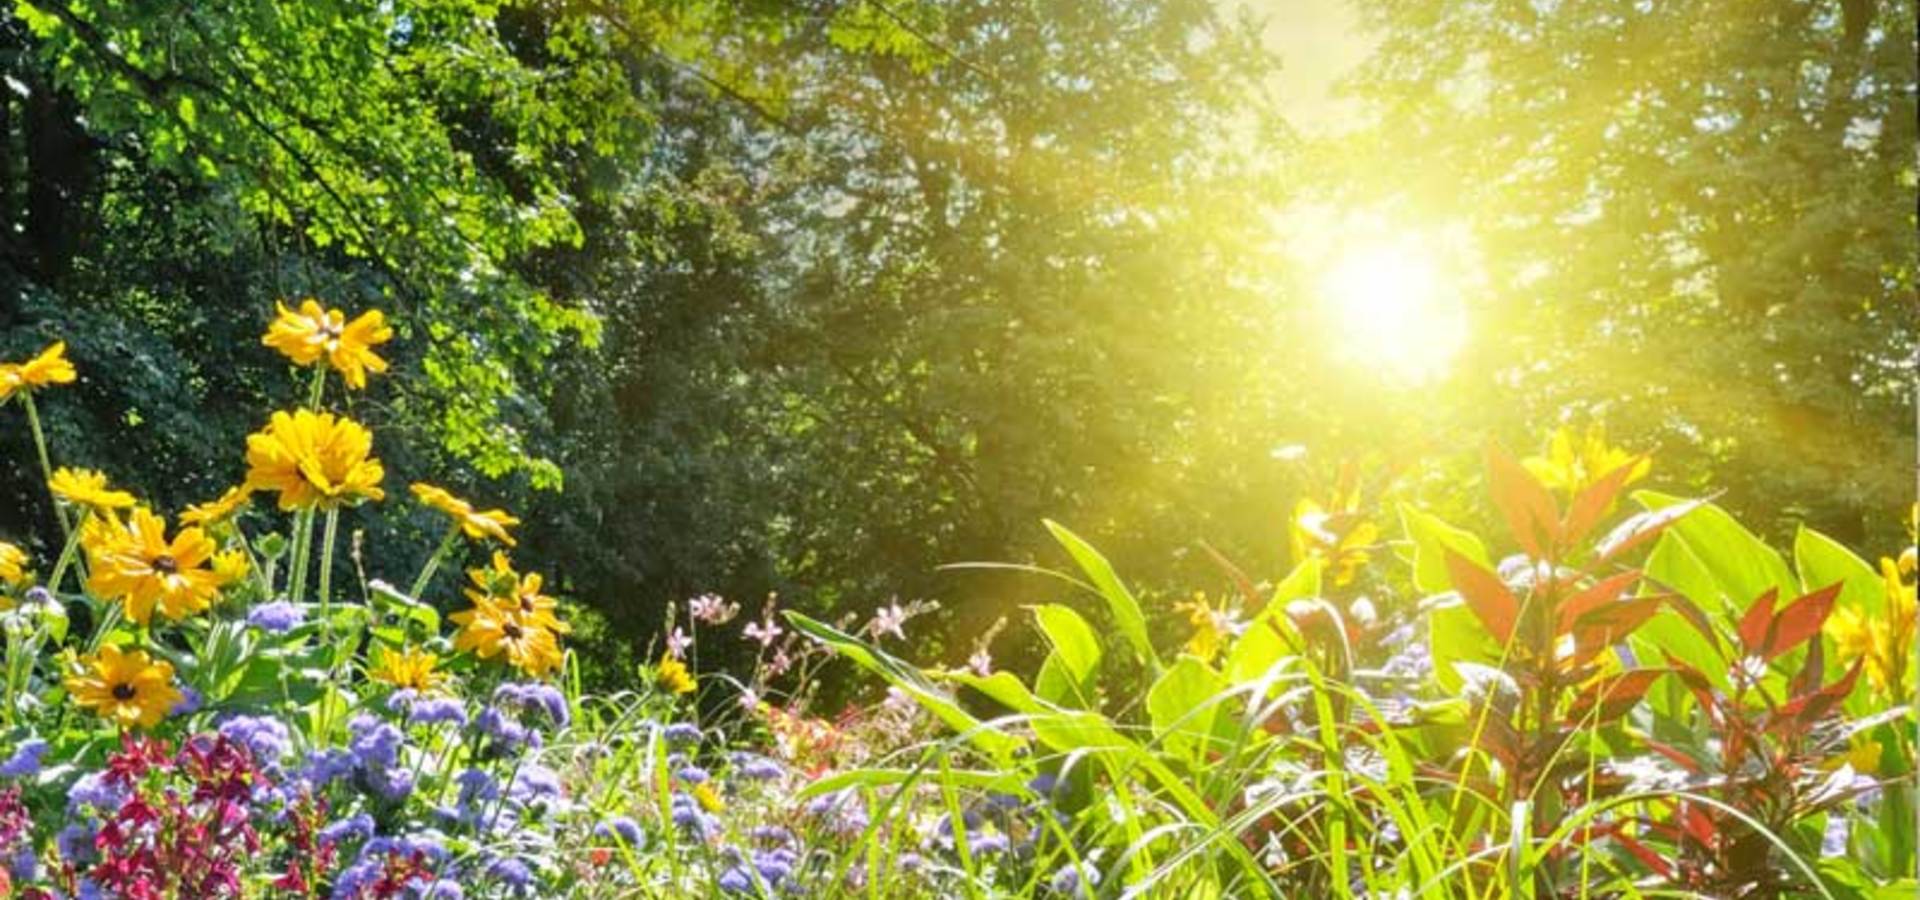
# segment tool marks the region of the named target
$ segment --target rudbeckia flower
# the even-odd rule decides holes
[[[98,523],[83,530],[81,540],[92,566],[87,588],[97,596],[123,602],[127,617],[135,623],[146,624],[156,606],[166,618],[176,621],[208,608],[222,582],[222,576],[206,566],[215,554],[215,543],[199,528],[184,528],[171,541],[167,540],[165,519],[141,507],[124,523],[111,518],[92,520]]]
[[[1367,563],[1371,556],[1369,548],[1379,539],[1378,527],[1355,511],[1329,512],[1312,499],[1303,498],[1297,503],[1291,523],[1290,534],[1294,560],[1297,564],[1312,555],[1323,559],[1332,570],[1335,586],[1345,586],[1353,581],[1359,569]]]
[[[515,545],[515,541],[506,530],[520,524],[520,520],[499,509],[476,511],[470,503],[441,488],[425,483],[414,483],[410,489],[422,503],[447,515],[471,539],[493,538],[510,547]]]
[[[370,679],[390,685],[398,689],[408,689],[423,693],[435,689],[445,678],[444,674],[436,671],[440,658],[428,650],[411,647],[402,650],[381,649],[379,656],[367,673]]]
[[[248,437],[246,458],[249,467],[245,483],[249,489],[277,491],[279,507],[286,511],[318,506],[331,507],[384,498],[384,491],[378,486],[384,475],[383,465],[370,457],[372,434],[354,421],[328,413],[300,410],[292,413],[276,411],[265,429]]]
[[[697,684],[690,671],[684,663],[671,657],[662,658],[657,668],[657,672],[660,684],[672,693],[682,695],[693,692],[697,688]]]
[[[277,350],[300,367],[312,365],[324,358],[329,366],[339,372],[347,385],[355,389],[365,388],[367,371],[385,372],[387,362],[370,349],[391,339],[392,332],[380,310],[371,310],[348,322],[340,309],[324,309],[314,298],[303,300],[297,312],[277,303],[278,313],[262,342]]]
[[[49,490],[57,497],[73,505],[87,507],[99,512],[134,507],[136,500],[129,492],[109,489],[107,475],[98,471],[62,467],[54,472],[48,483]]]
[[[454,639],[455,650],[475,652],[482,660],[504,655],[506,662],[525,673],[536,677],[560,667],[563,657],[553,630],[523,621],[516,608],[484,598],[473,609],[453,614],[449,620],[462,627]]]
[[[505,553],[497,551],[492,556],[491,568],[469,569],[469,578],[477,588],[465,589],[466,596],[477,605],[490,601],[513,611],[524,624],[549,630],[558,635],[571,634],[571,627],[556,616],[557,600],[541,593],[543,578],[539,573],[529,573],[523,576],[513,570],[509,559]]]
[[[0,364],[0,401],[5,401],[16,392],[74,382],[77,373],[71,362],[65,358],[65,342],[55,342],[33,358],[25,362]]]
[[[26,574],[27,555],[22,549],[12,543],[0,542],[0,584],[16,586],[24,582]]]
[[[1920,617],[1920,602],[1916,602],[1916,586],[1906,582],[1896,560],[1881,558],[1881,570],[1885,594],[1884,606],[1876,615],[1856,607],[1843,607],[1834,611],[1823,628],[1834,643],[1839,657],[1846,662],[1864,658],[1868,680],[1882,697],[1905,697],[1908,687],[1906,675]]]
[[[243,509],[251,497],[251,489],[244,485],[230,488],[214,501],[191,505],[180,514],[182,524],[210,527],[230,519]]]
[[[122,727],[151,727],[159,722],[183,697],[172,684],[173,670],[168,662],[151,660],[143,650],[123,651],[113,646],[105,646],[92,658],[83,662],[81,670],[66,677],[65,684],[77,705],[113,721]]]

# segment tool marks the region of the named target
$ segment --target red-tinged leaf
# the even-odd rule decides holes
[[[1672,866],[1665,858],[1634,838],[1622,833],[1615,832],[1613,838],[1624,849],[1661,877],[1671,879],[1675,873]]]
[[[1686,515],[1704,504],[1704,500],[1690,500],[1634,515],[1614,528],[1596,546],[1597,555],[1591,566],[1596,569],[1655,537]]]
[[[1773,716],[1775,721],[1791,721],[1803,728],[1816,723],[1849,695],[1861,672],[1864,660],[1857,660],[1842,678],[1832,684],[1813,692],[1796,697],[1778,709]]]
[[[1559,509],[1551,494],[1531,474],[1496,443],[1489,442],[1487,451],[1490,486],[1495,504],[1501,511],[1513,536],[1529,556],[1538,559],[1552,558],[1559,544]]]
[[[1840,593],[1844,582],[1835,583],[1804,596],[1775,615],[1763,658],[1770,660],[1792,649],[1801,643],[1819,634]]]
[[[1224,555],[1208,543],[1202,541],[1201,546],[1218,568],[1228,577],[1242,596],[1242,608],[1250,615],[1257,615],[1264,608],[1265,600],[1255,589],[1254,583],[1243,571]]]
[[[1693,696],[1707,716],[1709,725],[1717,728],[1720,720],[1718,699],[1714,693],[1711,681],[1700,671],[1677,659],[1669,653],[1664,653],[1669,667]]]
[[[1573,501],[1562,524],[1562,534],[1568,545],[1577,544],[1596,526],[1613,504],[1633,473],[1646,459],[1637,457],[1609,472],[1579,494]]]
[[[1772,626],[1774,605],[1777,598],[1777,589],[1769,589],[1752,603],[1738,625],[1738,631],[1745,654],[1757,656],[1764,652]]]
[[[1586,689],[1573,702],[1568,718],[1575,720],[1585,719],[1588,713],[1597,709],[1596,718],[1598,722],[1608,722],[1626,714],[1661,676],[1667,674],[1668,670],[1655,668],[1632,670]]]
[[[1714,845],[1717,834],[1717,828],[1710,817],[1695,804],[1687,803],[1680,806],[1679,812],[1684,833],[1705,847],[1711,849]]]
[[[1445,561],[1452,584],[1489,633],[1503,644],[1510,640],[1519,614],[1519,602],[1497,575],[1450,548],[1445,548]]]
[[[1648,748],[1668,759],[1691,774],[1699,774],[1704,770],[1701,762],[1676,747],[1649,739],[1643,741]]]
[[[1789,686],[1790,694],[1794,696],[1803,695],[1820,689],[1824,675],[1825,662],[1823,641],[1815,640],[1809,643],[1809,651],[1800,670]]]
[[[1646,595],[1604,605],[1589,612],[1576,622],[1574,628],[1575,662],[1583,661],[1588,655],[1610,645],[1619,643],[1655,615],[1668,599],[1662,595]]]
[[[1571,630],[1575,622],[1582,616],[1596,608],[1616,600],[1641,576],[1639,570],[1627,570],[1599,581],[1562,602],[1557,616],[1557,633],[1563,634]]]

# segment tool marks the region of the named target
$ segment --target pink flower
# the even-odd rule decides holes
[[[678,627],[674,627],[668,635],[666,641],[666,653],[674,659],[683,659],[687,650],[691,647],[693,640],[688,634]]]
[[[904,640],[903,626],[911,614],[896,602],[877,611],[869,626],[870,632],[876,639],[882,635],[889,634]]]
[[[695,620],[712,625],[719,625],[731,620],[739,611],[739,605],[727,602],[717,595],[708,593],[697,596],[690,601],[690,613]]]
[[[973,672],[981,677],[988,677],[992,672],[992,657],[983,646],[974,652],[968,659],[968,666]]]
[[[744,630],[745,637],[758,642],[764,647],[770,647],[785,631],[770,617],[761,622],[749,624]]]

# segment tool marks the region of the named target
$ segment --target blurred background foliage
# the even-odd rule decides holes
[[[939,654],[958,661],[992,621],[1049,589],[1013,576],[939,571],[946,562],[1029,560],[1048,552],[1041,516],[1060,519],[1127,566],[1130,580],[1171,593],[1220,580],[1201,542],[1260,578],[1284,571],[1289,517],[1303,496],[1331,504],[1341,462],[1360,461],[1366,501],[1401,492],[1471,526],[1481,441],[1534,450],[1547,427],[1604,420],[1617,444],[1658,453],[1655,484],[1704,493],[1780,537],[1799,521],[1866,548],[1894,547],[1914,483],[1915,43],[1912,5],[1872,0],[1473,3],[1375,0],[1359,4],[1376,49],[1346,87],[1364,115],[1331,135],[1296,132],[1269,89],[1281,72],[1250,17],[1203,0],[868,2],[232,2],[175,6],[115,0],[22,0],[0,22],[0,359],[67,338],[83,381],[44,407],[63,461],[100,467],[169,510],[239,481],[243,436],[299,390],[282,360],[258,342],[276,299],[315,295],[350,311],[379,306],[396,321],[395,374],[350,400],[388,464],[390,488],[429,479],[528,519],[519,559],[606,615],[590,644],[604,668],[654,638],[670,603],[713,590],[755,607],[767,593],[822,617],[867,611],[896,597],[942,601]],[[1457,236],[1470,248],[1469,337],[1443,377],[1410,382],[1346,352],[1314,289],[1332,209]],[[0,412],[0,536],[47,548],[55,532],[19,416]],[[356,516],[369,572],[409,572],[429,551],[437,525],[390,511]]]

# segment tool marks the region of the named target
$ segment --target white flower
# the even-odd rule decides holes
[[[785,632],[780,626],[770,618],[758,623],[750,623],[744,630],[745,637],[758,642],[764,647],[770,646]]]
[[[902,628],[910,615],[908,611],[895,602],[877,611],[869,626],[870,632],[876,639],[885,634],[890,634],[900,639],[906,639]]]
[[[691,647],[693,640],[686,632],[676,626],[670,633],[666,640],[666,651],[673,659],[684,659],[686,651]]]

